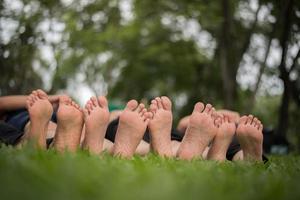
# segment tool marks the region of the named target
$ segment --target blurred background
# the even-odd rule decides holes
[[[27,94],[33,89],[41,88],[52,94],[65,92],[69,94],[82,105],[93,95],[107,95],[112,105],[118,106],[133,98],[139,100],[144,99],[148,100],[159,95],[167,95],[173,100],[175,123],[182,117],[191,113],[194,104],[199,100],[214,104],[218,109],[225,108],[244,114],[252,113],[260,117],[265,126],[265,149],[272,153],[300,152],[300,30],[300,1],[296,0],[196,0],[192,1],[176,0],[64,0],[57,1],[40,0],[0,0],[0,95]]]

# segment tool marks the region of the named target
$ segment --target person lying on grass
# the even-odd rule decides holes
[[[262,147],[263,138],[262,129],[262,123],[252,115],[241,117],[236,125],[229,115],[217,113],[212,105],[198,102],[189,118],[184,135],[172,128],[172,103],[168,97],[158,97],[152,100],[148,111],[142,103],[138,104],[137,100],[130,100],[117,119],[111,120],[107,100],[104,96],[91,98],[86,104],[84,109],[80,108],[71,98],[65,95],[57,96],[48,96],[43,90],[35,90],[28,96],[0,97],[0,111],[5,122],[23,130],[17,133],[13,145],[33,142],[37,147],[45,149],[48,144],[60,152],[67,150],[73,152],[80,146],[94,154],[99,154],[105,149],[112,154],[127,158],[131,157],[136,153],[142,155],[152,151],[163,157],[175,157],[186,160],[202,157],[205,159],[222,161],[227,160],[241,160],[260,161],[264,159]],[[27,108],[28,112],[24,111],[5,113],[22,108]],[[58,111],[52,107],[58,103]],[[0,137],[6,136],[1,133]]]

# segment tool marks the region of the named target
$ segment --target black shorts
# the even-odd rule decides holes
[[[21,131],[7,123],[3,122],[0,122],[0,142],[5,144],[8,145],[13,145],[17,144],[21,137],[22,137],[23,133],[23,131]]]

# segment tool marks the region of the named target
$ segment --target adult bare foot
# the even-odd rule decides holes
[[[251,115],[247,116],[243,116],[240,120],[237,129],[237,137],[240,144],[243,152],[243,156],[244,160],[253,161],[262,161],[262,156],[263,150],[262,146],[263,142],[263,136],[262,132],[263,126],[261,122],[255,117]]]
[[[217,125],[218,129],[217,133],[213,140],[212,144],[208,152],[208,154],[207,158],[210,160],[222,161],[226,160],[226,153],[235,133],[236,127],[234,122],[230,120],[228,116],[222,115],[216,119],[215,124]]]
[[[108,104],[106,99],[103,95],[97,98],[96,97],[92,97],[87,103],[84,110],[85,126],[85,135],[83,143],[83,147],[84,149],[88,149],[91,153],[98,154],[102,151],[104,138],[108,124],[109,120],[109,115]]]
[[[34,145],[40,148],[45,149],[46,147],[46,139],[48,126],[51,116],[53,112],[53,108],[50,102],[49,102],[47,94],[43,91],[39,89],[32,92],[28,97],[26,103],[30,118],[30,126],[29,131],[25,133],[24,137],[20,140],[22,145],[28,141],[32,141]]]
[[[173,156],[172,150],[171,139],[172,117],[172,112],[171,110],[172,104],[169,98],[164,96],[162,98],[158,97],[151,101],[150,109],[151,113],[152,111],[153,117],[149,122],[148,126],[150,131],[151,141],[150,143],[153,150],[155,152],[159,155],[169,157]]]
[[[79,145],[80,141],[80,137],[82,132],[83,124],[83,115],[81,110],[80,107],[67,96],[61,96],[59,100],[59,107],[57,113],[57,127],[55,136],[54,141],[54,148],[60,152],[67,150],[71,152],[72,152],[76,151]]]
[[[207,147],[217,133],[217,128],[214,123],[214,113],[215,111],[211,104],[207,104],[204,109],[204,103],[198,102],[195,106],[192,114],[190,117],[190,121],[184,137],[180,146],[178,150],[177,155],[180,159],[189,160],[201,156],[206,147]]]
[[[149,121],[149,114],[145,108],[144,104],[138,105],[137,101],[132,100],[128,102],[126,107],[120,116],[119,123],[113,148],[113,155],[118,155],[122,157],[129,158],[133,155],[144,134]]]

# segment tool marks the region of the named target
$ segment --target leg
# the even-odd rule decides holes
[[[44,91],[40,90],[36,90],[31,93],[27,99],[27,106],[30,118],[30,123],[28,131],[27,130],[21,140],[21,144],[28,143],[26,142],[31,141],[35,144],[34,145],[43,149],[46,149],[46,139],[48,126],[53,110],[51,103],[50,103],[47,95]]]
[[[113,148],[113,155],[118,155],[122,157],[129,158],[133,155],[144,134],[149,121],[149,114],[145,108],[143,104],[138,105],[138,104],[134,99],[128,102],[126,107],[120,116],[119,125],[117,131]]]
[[[226,160],[226,154],[229,146],[232,140],[236,130],[235,123],[230,121],[228,116],[221,116],[221,117],[217,119],[218,127],[219,127],[216,135],[208,152],[208,159],[211,160],[223,161]]]
[[[109,115],[108,104],[106,98],[102,96],[98,98],[98,99],[94,97],[91,98],[87,103],[84,110],[85,122],[85,135],[82,147],[83,146],[84,149],[88,149],[91,153],[98,154],[102,151],[103,147],[103,143],[106,130],[108,125],[109,119]]]
[[[102,151],[106,151],[111,154],[112,152],[113,147],[113,143],[110,141],[106,139],[104,139],[103,146],[103,147]]]
[[[146,142],[143,140],[142,139],[138,146],[135,152],[135,153],[139,155],[144,156],[150,152],[150,144]]]
[[[216,134],[217,130],[214,120],[214,108],[208,103],[204,109],[204,103],[198,102],[195,106],[192,114],[190,117],[190,121],[184,137],[180,146],[178,150],[177,155],[180,159],[190,160],[197,157],[201,156],[206,148],[212,140]]]
[[[83,115],[81,110],[80,107],[67,96],[61,96],[59,99],[59,107],[57,113],[57,127],[55,136],[54,141],[54,148],[60,152],[67,150],[72,152],[76,151],[79,145],[83,126]]]
[[[172,156],[171,135],[172,121],[171,102],[166,96],[160,98],[158,97],[154,100],[152,100],[150,108],[153,115],[153,117],[150,121],[148,126],[150,131],[151,139],[151,147],[155,153],[156,153],[161,156],[171,157]]]
[[[244,160],[253,161],[262,161],[262,154],[263,150],[262,146],[263,142],[263,136],[262,132],[263,126],[261,122],[256,118],[251,115],[247,116],[244,116],[240,119],[237,130],[237,137],[242,149],[243,153],[243,158]]]

